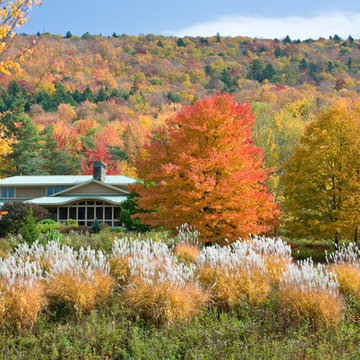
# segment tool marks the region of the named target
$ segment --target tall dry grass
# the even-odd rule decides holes
[[[164,244],[150,241],[140,242],[136,239],[126,243],[119,241],[115,242],[113,252],[117,259],[123,259],[127,258],[127,265],[130,270],[130,274],[122,292],[122,298],[126,306],[144,317],[154,322],[159,323],[170,324],[175,322],[179,319],[189,320],[196,314],[203,309],[206,304],[208,297],[206,292],[204,292],[194,279],[194,265],[187,265],[178,261],[177,257],[173,256],[168,247]]]
[[[41,310],[46,302],[43,281],[40,269],[36,263],[32,263],[28,261],[24,261],[16,256],[12,255],[5,259],[0,259],[0,323],[4,324],[7,322],[11,323],[13,327],[20,331],[32,328]]]
[[[342,294],[346,296],[352,295],[356,302],[358,307],[360,307],[360,251],[356,244],[351,243],[347,246],[343,246],[338,248],[335,252],[327,256],[327,260],[329,264],[330,269],[336,274],[339,285],[339,289]]]
[[[186,262],[188,262],[195,263],[197,258],[200,254],[200,248],[199,246],[195,244],[185,243],[180,243],[175,246],[174,253],[177,256],[182,260]]]
[[[196,273],[200,284],[204,286],[210,293],[213,301],[222,308],[232,308],[238,305],[243,301],[247,301],[250,305],[257,306],[263,303],[267,297],[271,289],[269,278],[266,269],[265,264],[261,256],[245,245],[236,242],[234,245],[227,247],[211,246],[202,250],[197,260],[198,268]]]
[[[278,295],[278,299],[281,309],[295,319],[309,319],[314,325],[321,326],[328,328],[334,327],[339,324],[343,317],[344,305],[343,301],[338,291],[338,285],[335,274],[328,271],[324,265],[320,264],[314,266],[311,260],[301,262],[297,265],[290,266],[281,279]]]

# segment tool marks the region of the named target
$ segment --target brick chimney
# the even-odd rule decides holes
[[[101,161],[94,161],[93,164],[93,178],[98,181],[105,182],[106,172],[106,165]]]

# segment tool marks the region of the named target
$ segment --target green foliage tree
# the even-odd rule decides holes
[[[19,232],[24,240],[31,245],[34,242],[39,239],[40,232],[39,231],[36,225],[36,219],[34,216],[32,208],[30,208],[29,212],[28,212],[23,221]]]
[[[150,231],[152,227],[141,222],[140,218],[136,217],[136,214],[139,214],[149,212],[138,208],[137,203],[138,195],[134,193],[130,193],[129,197],[126,201],[121,204],[119,221],[125,226],[127,230],[132,231],[141,232],[141,233],[145,232]]]
[[[65,33],[65,38],[68,39],[72,38],[72,33],[69,31],[67,31],[66,35]]]

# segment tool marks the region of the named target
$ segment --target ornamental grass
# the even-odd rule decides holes
[[[198,257],[200,253],[200,249],[198,245],[187,243],[180,243],[175,246],[174,253],[178,258],[186,262],[195,263],[197,258]]]
[[[265,264],[261,256],[245,246],[241,244],[236,243],[228,247],[211,246],[202,250],[197,260],[198,267],[197,272],[197,276],[199,283],[209,291],[213,302],[220,307],[224,309],[230,309],[245,301],[251,305],[258,306],[262,304],[266,299],[271,289],[269,278],[266,269]]]
[[[150,281],[139,276],[133,278],[129,284],[125,287],[122,295],[125,305],[132,309],[144,318],[156,323],[167,324],[171,324],[180,319],[186,320],[190,320],[204,308],[208,299],[207,294],[196,283],[189,281],[182,283],[175,283],[169,280],[158,280]]]
[[[150,241],[139,243],[131,241],[126,249],[118,242],[114,245],[119,249],[113,252],[118,256],[128,256],[128,263],[130,270],[130,275],[127,284],[123,287],[122,296],[125,306],[145,318],[157,323],[170,324],[175,322],[180,319],[188,320],[201,311],[206,304],[209,296],[202,289],[194,279],[194,274],[195,266],[192,264],[185,264],[178,261],[177,257],[173,256],[167,246],[162,243],[155,243]]]
[[[334,327],[339,324],[343,317],[344,305],[343,301],[338,291],[338,285],[335,274],[328,271],[324,265],[319,264],[315,267],[310,259],[299,263],[299,266],[295,265],[289,266],[281,279],[278,295],[279,304],[284,313],[286,312],[291,318],[300,320],[309,319],[313,325],[329,328]]]
[[[71,308],[79,316],[93,309],[94,307],[106,302],[112,291],[115,283],[109,274],[109,267],[107,263],[107,259],[101,251],[97,252],[90,249],[85,250],[82,248],[77,252],[66,246],[51,247],[51,254],[53,261],[51,268],[46,277],[47,284],[46,293],[51,303],[61,303]],[[56,257],[53,257],[54,253],[58,253]]]
[[[360,251],[356,244],[351,243],[347,246],[340,247],[333,253],[326,257],[329,264],[331,270],[336,274],[337,280],[339,284],[339,290],[343,295],[348,296],[352,295],[355,300],[358,308],[360,305]]]
[[[31,329],[36,321],[39,314],[46,302],[44,292],[44,287],[40,269],[36,263],[32,263],[28,261],[23,261],[15,256],[11,255],[6,260],[0,260],[0,323],[11,323],[14,328],[20,331]]]

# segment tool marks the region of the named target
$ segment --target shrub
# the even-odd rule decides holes
[[[278,297],[279,304],[284,311],[287,311],[290,316],[295,319],[309,319],[315,325],[330,328],[336,326],[342,319],[344,306],[341,298],[338,292],[338,285],[336,277],[333,273],[327,271],[324,265],[320,264],[314,266],[311,260],[299,262],[299,266],[295,265],[289,266],[281,279]]]
[[[95,220],[91,227],[92,232],[96,233],[100,232],[101,228],[100,229],[100,225],[97,219],[95,219]]]
[[[31,209],[32,209],[34,217],[39,221],[45,219],[48,213],[46,209],[36,205],[14,201],[8,201],[1,207],[1,211],[7,212],[7,214],[0,219],[0,236],[4,236],[9,233],[16,233],[21,227],[21,225]]]
[[[50,219],[44,219],[37,223],[37,228],[40,233],[44,234],[48,232],[56,229],[60,227],[60,224]]]
[[[72,232],[81,233],[87,233],[89,230],[89,228],[85,226],[70,225],[68,226],[61,225],[58,229],[59,232],[63,234],[68,234]]]
[[[33,211],[31,207],[29,211],[29,212],[24,219],[24,220],[21,225],[20,231],[19,232],[24,240],[31,245],[34,241],[38,240],[40,233],[36,225],[36,220],[33,214]]]

